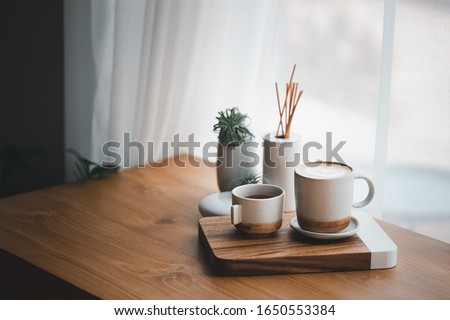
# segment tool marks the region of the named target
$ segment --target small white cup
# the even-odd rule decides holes
[[[358,208],[363,207],[369,204],[373,198],[375,189],[373,184],[370,179],[364,176],[355,174],[350,166],[335,162],[315,162],[299,165],[295,171],[295,188],[296,208],[298,223],[303,229],[315,232],[338,232],[346,228],[350,222],[352,208]],[[357,203],[353,203],[354,179],[362,179],[367,182],[369,189],[367,197],[362,201]]]
[[[262,235],[274,233],[281,227],[282,223],[284,207],[284,197],[285,193],[283,189],[275,185],[261,184],[249,184],[233,188],[232,193],[231,222],[241,233],[256,235]]]

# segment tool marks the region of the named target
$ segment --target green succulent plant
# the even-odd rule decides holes
[[[229,185],[228,187],[229,191],[238,186],[250,184],[257,184],[261,182],[267,183],[266,179],[264,178],[260,175],[253,171],[250,171],[239,177],[232,180]]]
[[[220,111],[216,118],[218,121],[214,126],[214,132],[218,132],[218,136],[219,142],[223,146],[227,146],[233,148],[239,146],[244,143],[249,141],[255,136],[249,131],[247,121],[249,118],[246,114],[242,114],[237,107],[229,108],[224,111]]]
[[[257,184],[258,183],[262,180],[262,176],[253,171],[251,171],[239,178],[239,185],[253,184]]]
[[[98,178],[108,174],[115,173],[120,169],[120,166],[115,166],[111,165],[103,166],[85,158],[78,152],[75,149],[69,148],[65,151],[75,156],[76,160],[75,167],[76,165],[75,175],[77,180],[80,180],[92,178]]]

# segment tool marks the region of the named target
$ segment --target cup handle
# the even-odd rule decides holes
[[[241,206],[240,204],[236,204],[231,206],[231,223],[234,225],[236,225],[242,222]]]
[[[362,179],[366,181],[368,185],[369,189],[369,191],[367,197],[363,200],[359,202],[353,204],[352,206],[355,208],[360,208],[366,206],[371,202],[373,198],[375,193],[375,189],[373,184],[371,180],[368,178],[364,176],[360,175],[355,175],[354,179]]]

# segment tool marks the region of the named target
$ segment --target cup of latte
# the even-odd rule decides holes
[[[296,210],[298,222],[301,228],[308,231],[330,233],[342,231],[349,225],[351,216],[352,208],[358,208],[363,207],[369,204],[373,198],[374,194],[374,186],[369,178],[354,173],[352,168],[348,165],[335,162],[314,162],[302,164],[295,169],[295,188]],[[367,182],[369,189],[368,195],[361,202],[353,203],[354,179],[362,179]]]

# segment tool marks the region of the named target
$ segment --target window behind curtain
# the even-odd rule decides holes
[[[450,1],[410,1],[399,0],[397,4],[395,25],[389,136],[388,145],[388,165],[387,169],[383,218],[392,222],[450,243]]]
[[[387,163],[384,185],[377,190],[383,193],[381,206],[372,207],[368,210],[381,210],[372,214],[397,224],[450,243],[450,1],[396,0],[396,7],[393,50],[391,100],[389,107],[389,119],[379,119],[388,122]],[[278,27],[274,34],[273,65],[275,78],[267,81],[263,88],[268,88],[275,81],[282,82],[287,80],[292,63],[296,61],[300,86],[305,92],[294,122],[294,127],[302,134],[303,142],[317,141],[325,145],[325,132],[332,131],[334,146],[341,140],[347,141],[340,154],[355,170],[373,178],[372,166],[374,161],[382,45],[384,1],[285,1],[278,19]],[[276,116],[273,103],[268,105],[263,119],[258,119],[266,129],[273,124],[272,116]],[[365,184],[356,184],[355,198],[362,199],[367,190]],[[310,153],[310,159],[325,158],[325,150]],[[267,93],[267,100],[274,102],[274,91]]]

